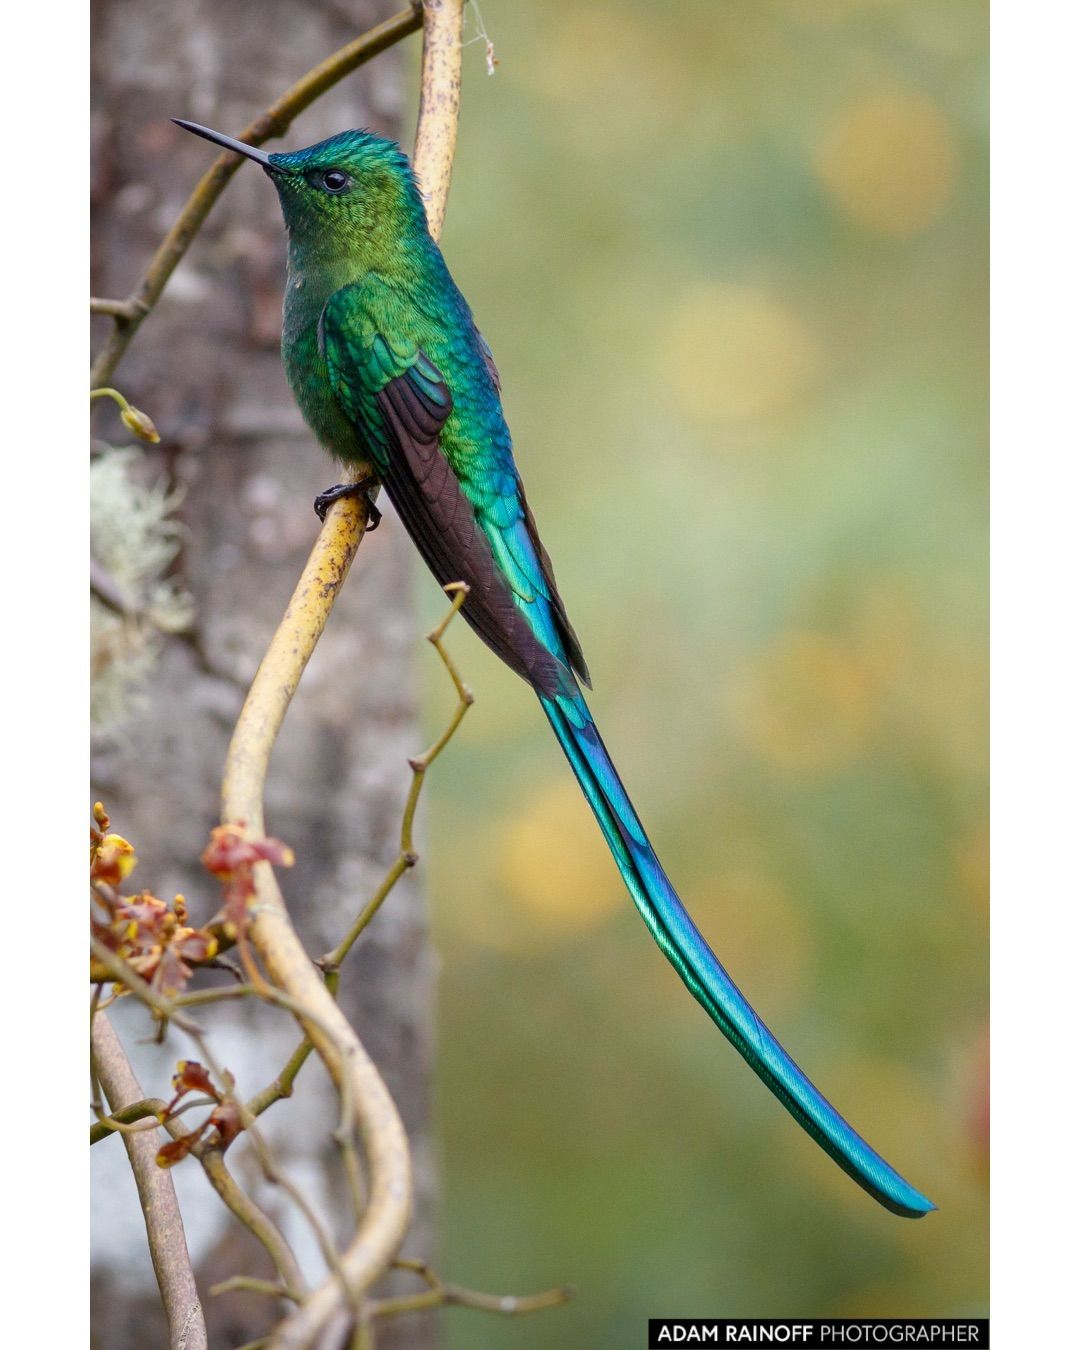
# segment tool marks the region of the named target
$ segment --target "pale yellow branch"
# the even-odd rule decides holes
[[[396,1108],[378,1072],[305,951],[293,927],[271,868],[263,863],[256,870],[256,899],[252,906],[249,938],[273,982],[294,1000],[301,1024],[340,1090],[353,1106],[348,1128],[358,1128],[367,1161],[368,1205],[356,1233],[340,1257],[340,1267],[349,1287],[332,1277],[316,1290],[275,1330],[268,1343],[272,1350],[309,1350],[328,1326],[389,1267],[403,1241],[411,1213],[411,1168],[407,1137]],[[264,833],[263,790],[271,752],[287,709],[349,569],[366,525],[366,502],[362,497],[342,499],[331,508],[282,622],[272,640],[247,697],[228,752],[222,790],[223,821],[243,825],[256,837]],[[459,101],[462,0],[428,0],[424,7],[423,92],[414,160],[434,236],[440,231],[448,192]]]
[[[424,43],[419,115],[413,155],[413,165],[424,195],[430,232],[436,240],[441,234],[448,197],[456,143],[461,83],[462,47],[461,39],[463,0],[423,0]]]

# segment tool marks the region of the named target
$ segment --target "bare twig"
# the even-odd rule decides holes
[[[213,1296],[234,1292],[253,1292],[279,1298],[292,1298],[291,1294],[283,1285],[271,1281],[243,1275],[235,1275],[210,1287],[209,1293]]]
[[[260,1115],[278,1100],[291,1097],[296,1077],[314,1048],[310,1040],[305,1037],[296,1048],[283,1068],[274,1080],[246,1103],[246,1108],[255,1118]]]
[[[133,299],[119,300],[91,297],[89,302],[91,315],[110,316],[120,323],[128,323],[137,318],[140,313],[148,312],[145,307]]]
[[[202,178],[171,229],[162,241],[135,290],[125,300],[92,301],[92,312],[111,314],[115,326],[91,369],[91,386],[102,384],[110,379],[140,325],[157,303],[169,279],[221,193],[242,162],[239,156],[224,151]],[[421,24],[419,0],[349,43],[306,74],[241,133],[239,139],[256,146],[284,134],[294,119],[320,96],[361,65],[416,30]]]
[[[90,1144],[94,1145],[114,1133],[136,1133],[160,1127],[163,1123],[162,1116],[168,1105],[163,1099],[153,1098],[138,1101],[109,1115],[100,1115],[95,1124],[90,1127]],[[214,1099],[207,1097],[197,1097],[174,1109],[169,1115],[170,1121],[192,1109],[207,1106],[214,1107]]]
[[[291,1249],[274,1222],[240,1187],[225,1164],[221,1149],[215,1145],[201,1142],[191,1151],[200,1163],[212,1187],[237,1220],[252,1233],[268,1253],[279,1275],[286,1297],[298,1302],[307,1288]],[[174,1134],[182,1132],[178,1126]]]
[[[454,684],[459,701],[444,731],[426,751],[410,760],[413,777],[403,814],[400,838],[399,853],[375,893],[336,948],[319,959],[318,965],[328,974],[337,972],[348,953],[403,874],[414,866],[418,860],[413,838],[415,814],[427,769],[442,752],[453,736],[474,700],[473,692],[464,684],[442,640],[449,623],[460,610],[468,595],[469,589],[464,583],[454,582],[443,588],[454,597],[449,611],[427,637],[438,653]]]
[[[396,1268],[412,1271],[422,1278],[429,1288],[419,1294],[369,1301],[368,1310],[370,1317],[388,1317],[443,1306],[462,1306],[509,1316],[524,1314],[565,1303],[573,1297],[574,1291],[571,1286],[561,1286],[533,1295],[518,1296],[488,1294],[443,1281],[434,1270],[423,1261],[411,1259],[399,1259],[393,1263]]]
[[[207,1333],[189,1256],[182,1220],[171,1177],[155,1163],[158,1146],[154,1136],[148,1132],[122,1135],[136,1182],[146,1225],[148,1243],[169,1327],[170,1350],[207,1350]],[[91,1023],[91,1043],[95,1072],[114,1111],[144,1096],[113,1028],[104,1013],[98,1012]]]

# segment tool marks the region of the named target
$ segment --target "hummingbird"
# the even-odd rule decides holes
[[[349,130],[296,152],[270,153],[189,121],[174,119],[180,127],[260,164],[277,191],[288,235],[288,266],[283,308],[282,357],[288,380],[307,424],[335,460],[367,467],[360,482],[338,485],[315,500],[319,515],[346,493],[365,492],[373,509],[368,526],[380,520],[373,498],[381,486],[439,584],[465,583],[469,590],[461,612],[476,634],[533,689],[593,813],[634,903],[658,946],[720,1030],[793,1117],[834,1161],[885,1208],[913,1219],[937,1208],[863,1140],[804,1074],[757,1014],[704,940],[665,873],[597,729],[581,689],[592,687],[582,648],[570,621],[516,466],[494,357],[428,228],[424,200],[407,157],[396,143],[364,130]]]

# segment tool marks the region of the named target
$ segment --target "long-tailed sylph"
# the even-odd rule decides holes
[[[534,689],[602,831],[631,896],[656,942],[718,1027],[796,1120],[853,1179],[893,1213],[916,1218],[935,1208],[852,1129],[795,1064],[731,980],[695,926],[662,868],[601,739],[580,689],[591,683],[579,642],[569,620],[514,461],[494,359],[427,228],[424,204],[406,156],[394,143],[362,130],[348,131],[300,151],[270,154],[188,122],[180,126],[260,163],[277,189],[288,232],[288,273],[284,303],[282,350],[287,377],[305,418],[322,444],[343,464],[369,464],[438,582],[466,582],[470,590],[462,612],[476,633]],[[323,509],[338,489],[320,499]]]

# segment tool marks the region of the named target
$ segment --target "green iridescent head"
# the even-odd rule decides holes
[[[267,170],[277,188],[287,226],[292,234],[321,236],[359,233],[369,237],[385,226],[400,233],[402,212],[423,219],[423,206],[409,161],[396,143],[364,130],[349,130],[300,151],[268,155]]]
[[[271,154],[193,123],[175,119],[180,126],[260,164],[277,189],[287,227],[294,242],[326,244],[347,248],[362,242],[370,246],[385,232],[388,237],[400,237],[404,225],[424,222],[424,207],[409,161],[396,143],[362,129],[346,131],[304,149]]]

